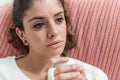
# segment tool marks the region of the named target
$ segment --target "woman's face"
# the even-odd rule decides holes
[[[28,42],[29,44],[29,48],[30,52],[29,54],[33,53],[36,54],[36,53],[40,55],[41,56],[45,56],[49,57],[58,56],[63,52],[65,46],[66,40],[66,24],[64,15],[64,11],[62,6],[59,0],[34,0],[33,3],[32,7],[27,11],[25,17],[24,16],[23,21],[24,29],[25,29],[23,33],[24,37]]]

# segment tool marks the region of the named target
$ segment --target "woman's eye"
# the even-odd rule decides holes
[[[46,24],[42,23],[37,23],[39,24],[34,25],[34,28],[40,28],[44,26]]]
[[[63,22],[64,18],[58,18],[57,17],[56,22],[59,23]]]

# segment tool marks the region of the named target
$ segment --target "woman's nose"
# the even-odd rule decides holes
[[[48,35],[47,33],[48,37],[49,38],[53,38],[57,36],[59,32],[58,30],[58,26],[54,23],[53,22],[49,24],[48,31]]]

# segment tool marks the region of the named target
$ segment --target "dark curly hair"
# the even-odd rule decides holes
[[[14,47],[18,49],[19,51],[20,49],[21,54],[28,54],[29,52],[29,47],[24,45],[22,41],[20,40],[15,31],[16,26],[17,27],[22,31],[24,31],[23,21],[23,17],[24,17],[27,10],[29,10],[29,7],[30,9],[33,3],[33,0],[14,0],[13,9],[13,20],[15,24],[15,26],[11,27],[9,30],[9,44],[10,42],[13,46]],[[67,26],[67,36],[65,48],[63,54],[62,52],[62,56],[65,56],[65,52],[70,49],[74,47],[75,45],[75,41],[74,34],[71,29],[72,29],[72,26],[69,17],[70,19],[70,17],[66,9],[65,5],[65,1],[63,0],[59,0],[63,7],[64,11],[65,18]]]

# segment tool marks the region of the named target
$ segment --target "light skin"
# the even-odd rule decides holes
[[[67,28],[65,19],[64,15],[64,11],[62,6],[59,0],[52,0],[54,1],[48,0],[34,0],[33,3],[32,7],[28,10],[27,9],[26,14],[23,19],[24,31],[20,31],[17,27],[16,30],[16,32],[20,39],[24,42],[24,40],[27,40],[29,48],[29,54],[26,56],[17,60],[16,61],[18,65],[18,66],[24,74],[28,76],[30,79],[35,80],[47,80],[47,72],[49,68],[54,66],[62,62],[66,62],[70,59],[65,57],[60,57],[60,56],[64,49],[66,41],[66,28]],[[85,73],[83,68],[79,66],[75,65],[66,65],[63,67],[60,66],[56,68],[54,72],[55,76],[55,80],[85,80]]]

